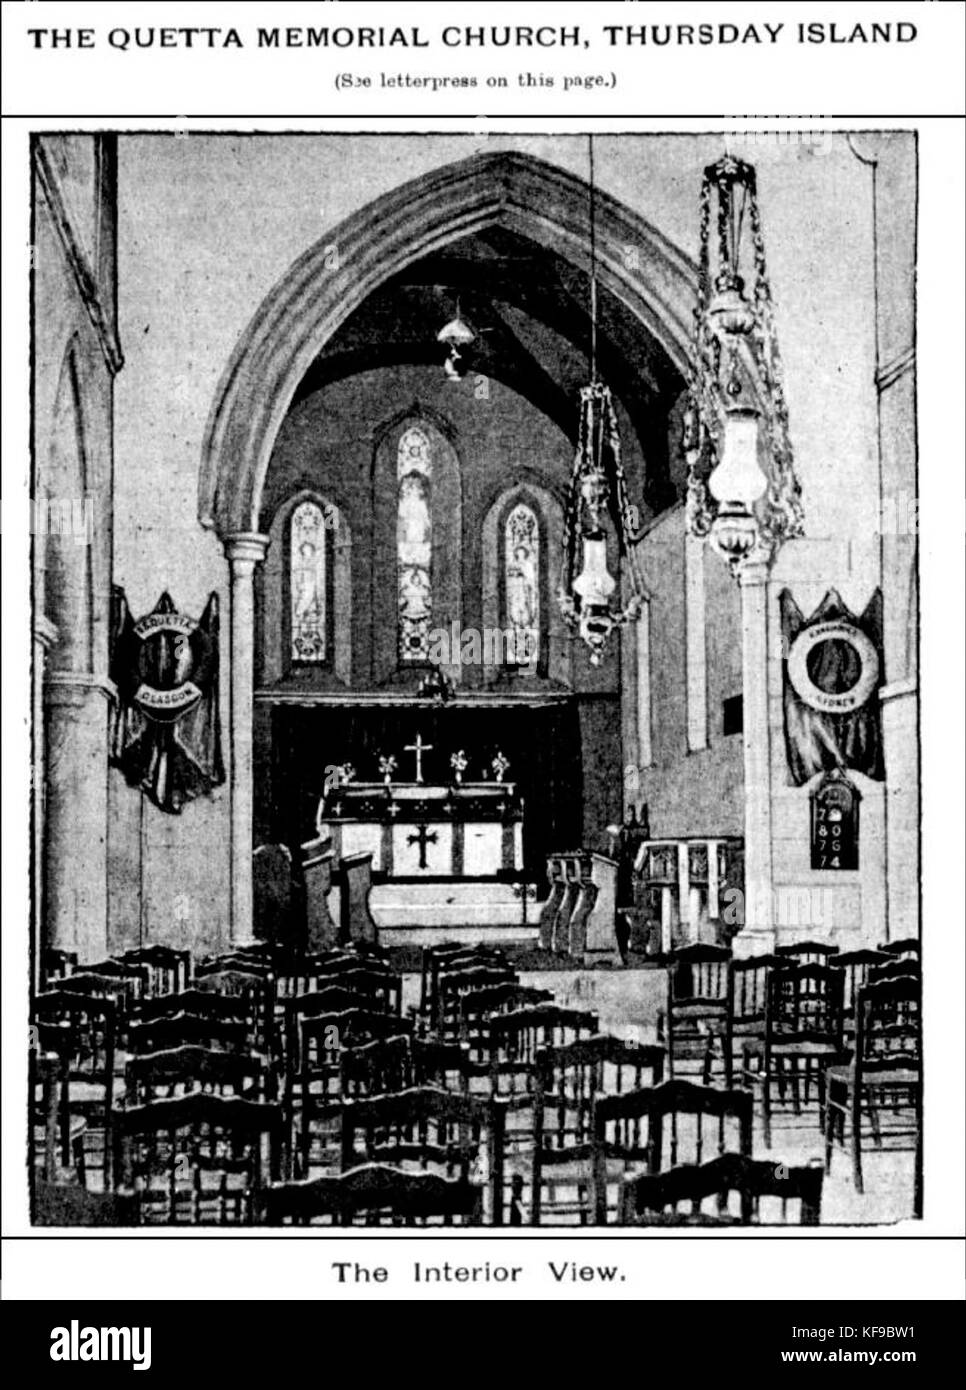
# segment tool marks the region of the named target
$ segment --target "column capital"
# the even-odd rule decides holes
[[[269,537],[256,532],[237,532],[224,537],[225,554],[234,572],[243,572],[246,565],[254,566],[264,560],[269,544]]]
[[[766,585],[770,576],[773,555],[760,548],[757,548],[734,566],[734,573],[739,585],[743,587],[754,587]]]
[[[45,650],[49,650],[59,640],[59,631],[56,625],[42,613],[37,613],[33,621],[33,636],[35,640],[41,643]]]
[[[86,672],[60,671],[55,670],[47,672],[44,683],[45,687],[45,697],[48,704],[59,706],[83,706],[91,694],[97,694],[109,702],[117,698],[117,689],[113,682],[106,677]]]

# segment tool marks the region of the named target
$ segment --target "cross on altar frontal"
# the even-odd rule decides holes
[[[433,745],[424,744],[421,738],[421,734],[417,733],[414,744],[404,746],[404,751],[411,751],[415,752],[416,768],[415,782],[423,784],[422,765],[422,753],[429,751],[433,751]]]
[[[438,840],[437,832],[429,832],[425,824],[420,824],[416,832],[407,836],[407,844],[418,844],[419,856],[419,869],[427,869],[426,850],[428,844],[436,844]]]

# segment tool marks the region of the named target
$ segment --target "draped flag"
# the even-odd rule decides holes
[[[168,592],[163,593],[154,610],[136,622],[131,615],[123,589],[114,588],[110,674],[118,691],[111,727],[111,761],[163,811],[177,814],[185,803],[212,790],[226,781],[221,749],[218,685],[219,653],[218,596],[213,592],[199,621],[178,612]]]
[[[850,768],[878,781],[885,779],[878,691],[882,678],[882,594],[877,588],[861,616],[852,615],[837,592],[831,589],[807,622],[787,588],[780,595],[783,648],[783,699],[786,752],[791,783],[800,786],[821,771]]]

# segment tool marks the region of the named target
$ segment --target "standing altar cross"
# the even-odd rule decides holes
[[[420,784],[423,782],[422,767],[422,753],[434,750],[432,745],[424,744],[421,738],[421,734],[417,733],[414,744],[404,746],[404,751],[411,751],[415,752],[416,768],[415,782]]]

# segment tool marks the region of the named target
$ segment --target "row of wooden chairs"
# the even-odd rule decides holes
[[[58,1137],[43,1157],[46,1168],[56,1160],[65,1169],[79,1152],[76,1132],[81,1122],[94,1169],[101,1168],[105,1189],[111,1184],[113,1117],[130,1089],[124,1075],[125,1058],[188,1048],[231,1052],[242,1058],[256,1059],[263,1077],[260,1090],[267,1096],[275,1093],[284,1064],[285,1010],[299,1001],[278,1002],[275,967],[251,955],[203,962],[192,974],[187,954],[156,946],[140,953],[142,960],[98,962],[96,969],[64,973],[56,989],[44,991],[35,999],[32,1056],[46,1059],[45,1072],[56,1074]],[[400,982],[376,956],[344,951],[313,962],[313,985],[331,984],[326,1006],[378,1002],[373,1007],[400,1007]],[[30,1130],[46,1136],[48,1125],[40,1080],[32,1090],[36,1114]],[[176,971],[152,993],[148,970]],[[289,960],[290,973],[305,972],[305,964]],[[74,1166],[86,1177],[86,1162]],[[356,992],[367,986],[372,994],[368,997]],[[282,1010],[283,1026],[277,1026],[277,1011]]]
[[[798,1116],[815,1096],[829,1166],[835,1141],[843,1142],[848,1121],[855,1187],[863,1192],[862,1147],[870,1138],[876,1147],[911,1145],[916,1151],[915,1208],[921,1210],[921,989],[917,942],[893,942],[891,950],[838,952],[835,948],[808,942],[765,957],[736,962],[721,948],[695,947],[679,952],[669,965],[667,1005],[661,1028],[672,1076],[696,1067],[703,1081],[711,1082],[716,1054],[721,1056],[724,1087],[740,1084],[760,1094],[765,1146],[771,1146],[774,1112],[788,1103]]]
[[[343,1101],[340,1170],[293,1182],[280,1179],[282,1110],[277,1104],[197,1093],[129,1108],[119,1115],[114,1139],[120,1188],[138,1195],[144,1223],[208,1225],[305,1222],[328,1218],[404,1220],[433,1217],[499,1226],[506,1221],[505,1103],[427,1086],[372,1098]],[[681,1218],[690,1224],[699,1213],[701,1199],[715,1193],[720,1202],[709,1218],[724,1224],[762,1219],[756,1199],[767,1196],[801,1203],[799,1219],[807,1225],[818,1219],[822,1169],[810,1170],[805,1181],[800,1170],[752,1161],[750,1096],[678,1081],[635,1090],[596,1101],[589,1143],[573,1150],[574,1187],[587,1195],[576,1211],[583,1223],[638,1222],[659,1211],[664,1222],[684,1200],[691,1204]],[[735,1189],[742,1195],[738,1212],[728,1211],[720,1196]],[[687,1168],[678,1149],[687,1128],[692,1141]],[[434,1207],[431,1201],[458,1192],[461,1201]],[[405,1191],[425,1197],[421,1208],[406,1204]],[[709,1126],[709,1142],[701,1151],[702,1122]]]

